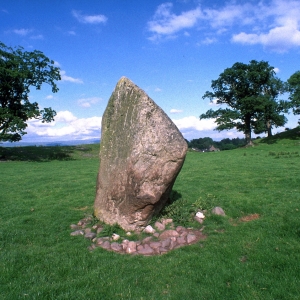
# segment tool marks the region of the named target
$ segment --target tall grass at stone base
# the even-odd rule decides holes
[[[93,211],[96,179],[99,165],[98,156],[99,145],[87,145],[80,147],[49,148],[45,147],[9,149],[0,147],[0,157],[4,157],[0,164],[0,299],[194,299],[299,299],[300,255],[300,192],[299,188],[300,174],[300,141],[297,129],[291,136],[258,141],[254,147],[213,153],[188,153],[185,163],[174,185],[171,203],[166,207],[161,216],[171,216],[179,226],[182,221],[187,226],[202,227],[191,218],[192,211],[199,209],[208,210],[203,226],[207,239],[196,244],[174,250],[164,255],[148,257],[121,255],[98,248],[91,252],[87,249],[91,242],[80,236],[70,237],[70,224],[75,223]],[[212,206],[221,206],[226,212],[226,217],[214,216],[209,213]]]

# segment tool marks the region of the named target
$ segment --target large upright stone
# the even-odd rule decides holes
[[[122,77],[117,84],[115,89],[110,98],[102,119],[102,130],[100,148],[100,165],[97,182],[97,190],[94,208],[95,216],[109,224],[118,223],[124,230],[140,230],[144,228],[154,215],[160,211],[166,203],[176,178],[183,164],[187,149],[187,144],[176,126],[163,111],[147,94],[127,78]]]

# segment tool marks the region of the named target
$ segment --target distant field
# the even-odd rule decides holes
[[[298,128],[269,139],[257,140],[254,147],[211,153],[189,152],[182,170],[173,188],[173,202],[162,212],[161,216],[172,217],[177,224],[195,227],[202,226],[193,221],[191,214],[199,208],[209,210],[204,223],[207,239],[196,244],[175,250],[161,256],[148,257],[121,255],[98,248],[91,252],[87,249],[91,242],[81,237],[71,237],[70,224],[74,223],[93,211],[96,179],[99,166],[98,154],[99,144],[64,147],[36,147],[0,148],[0,299],[195,299],[300,299],[299,281],[300,275],[300,133]],[[213,206],[220,206],[226,211],[226,217],[213,216],[209,212]]]

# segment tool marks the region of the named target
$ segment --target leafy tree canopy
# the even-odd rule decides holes
[[[203,137],[205,138],[192,139],[188,144],[189,147],[192,148],[196,148],[202,150],[207,149],[214,144],[214,141],[209,137]]]
[[[291,102],[293,108],[293,112],[296,116],[296,114],[300,114],[300,71],[296,71],[288,80],[288,88],[290,93],[290,97],[288,98],[292,101]],[[300,124],[300,119],[298,123]]]
[[[39,119],[43,122],[52,122],[56,112],[50,108],[39,109],[38,103],[29,101],[28,95],[32,86],[39,90],[44,82],[48,84],[52,87],[52,93],[58,92],[58,88],[54,80],[61,80],[59,68],[54,67],[54,62],[48,58],[41,52],[36,50],[32,52],[24,51],[22,47],[14,48],[8,47],[4,44],[0,42],[0,141],[10,141],[12,142],[21,140],[22,136],[26,134],[25,130],[27,126],[27,120],[33,118]]]
[[[225,104],[227,108],[220,108],[216,110],[210,109],[205,113],[200,115],[200,119],[211,118],[216,118],[217,130],[226,130],[235,128],[244,133],[247,144],[251,144],[251,132],[254,130],[257,134],[268,130],[270,134],[272,126],[283,126],[287,121],[282,113],[287,112],[289,107],[287,102],[283,101],[277,101],[277,97],[286,91],[286,85],[279,79],[275,75],[274,68],[264,61],[258,62],[253,60],[248,64],[240,63],[236,63],[230,68],[225,69],[219,76],[218,80],[213,80],[211,85],[213,92],[208,91],[204,94],[203,99],[208,98],[212,101],[215,100],[217,104]]]
[[[213,139],[209,137],[203,137],[205,138],[192,139],[191,141],[187,141],[188,147],[206,151],[207,150],[212,146],[214,146],[220,149],[221,150],[229,150],[244,146],[245,146],[245,139],[235,138],[231,139],[227,138],[223,139],[220,141],[213,141]]]

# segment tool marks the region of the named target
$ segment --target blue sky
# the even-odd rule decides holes
[[[58,112],[54,123],[44,124],[36,120],[31,120],[27,129],[28,134],[24,136],[23,141],[52,141],[100,138],[101,118],[113,89],[120,78],[125,75],[146,92],[172,119],[187,139],[209,136],[215,139],[238,137],[244,137],[235,131],[216,132],[213,120],[199,120],[199,115],[216,106],[202,99],[203,94],[210,89],[211,80],[217,79],[220,73],[237,62],[249,63],[250,60],[264,60],[274,67],[280,79],[286,80],[296,71],[300,70],[300,0],[270,0],[266,1],[246,0],[227,1],[209,0],[196,1],[192,0],[159,1],[155,0],[103,0],[99,1],[57,0],[6,1],[2,0],[0,4],[0,41],[9,46],[22,46],[27,51],[40,50],[61,68],[62,80],[58,82],[59,92],[52,95],[50,88],[45,84],[40,91],[31,90],[30,99],[39,103],[41,108],[50,106]],[[290,114],[286,126],[292,128],[297,126],[298,117]],[[275,133],[283,129],[274,129]]]

